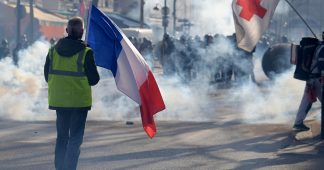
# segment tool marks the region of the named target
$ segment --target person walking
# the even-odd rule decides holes
[[[10,51],[9,47],[8,43],[9,44],[7,40],[5,39],[3,39],[1,43],[0,52],[0,60],[4,58],[9,56]]]
[[[318,67],[323,67],[318,64],[319,58],[323,58],[324,54],[324,32],[322,32],[322,39],[317,46],[312,59],[310,69],[311,73],[310,74],[310,78],[306,81],[306,85],[305,87],[303,96],[300,104],[298,110],[293,127],[294,130],[301,131],[307,131],[311,129],[304,124],[304,120],[306,119],[307,115],[311,108],[313,103],[317,101],[317,98],[322,104],[322,88],[320,75],[320,71]]]
[[[322,97],[321,90],[321,83],[319,78],[314,78],[316,79],[311,79],[306,82],[306,86],[305,87],[303,96],[300,104],[298,109],[294,124],[293,129],[297,130],[298,131],[307,131],[311,129],[305,125],[304,122],[305,119],[308,113],[312,106],[312,103],[318,100],[321,102]]]
[[[80,147],[82,143],[87,115],[92,105],[92,98],[91,87],[97,84],[100,78],[97,69],[94,58],[93,52],[90,48],[86,46],[85,42],[81,40],[83,33],[83,20],[79,17],[73,17],[68,22],[66,30],[68,36],[59,40],[54,46],[49,49],[44,68],[44,73],[45,79],[48,84],[48,97],[49,109],[56,110],[57,117],[56,122],[57,136],[55,150],[55,159],[54,161],[56,170],[76,170],[80,153]]]

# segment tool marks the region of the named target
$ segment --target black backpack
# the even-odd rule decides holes
[[[317,47],[319,43],[319,40],[315,38],[309,37],[305,37],[300,41],[300,45],[297,48],[297,57],[296,68],[294,74],[294,78],[298,79],[299,80],[305,81],[309,80],[310,77],[312,77],[311,74],[312,69],[311,67],[313,58]]]

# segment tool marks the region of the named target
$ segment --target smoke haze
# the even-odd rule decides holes
[[[0,61],[0,70],[2,74],[0,77],[0,105],[1,110],[0,115],[1,119],[28,120],[42,120],[47,119],[53,117],[48,114],[47,107],[47,97],[41,95],[45,89],[43,88],[45,83],[44,79],[42,76],[42,70],[49,45],[49,44],[44,41],[39,41],[30,46],[27,50],[22,50],[18,53],[19,59],[18,67],[13,64],[12,58],[8,57]]]
[[[217,0],[216,4],[214,0],[203,0],[201,1],[192,1],[192,5],[193,5],[192,9],[193,14],[190,16],[192,19],[194,25],[192,28],[192,35],[202,35],[208,33],[213,34],[217,33],[225,35],[229,35],[235,32],[231,6],[232,2],[233,1],[225,0]]]
[[[281,75],[274,80],[274,82],[267,82],[266,87],[264,88],[260,88],[252,83],[248,83],[241,88],[234,92],[234,96],[239,99],[242,112],[243,120],[249,123],[284,123],[289,121],[292,122],[296,115],[303,92],[305,84],[304,82],[297,80],[292,78],[293,70],[288,71],[288,72]]]
[[[196,79],[189,83],[182,81],[179,76],[172,76],[168,77],[162,76],[161,71],[157,69],[153,70],[164,100],[166,105],[166,109],[155,116],[159,120],[202,121],[211,121],[216,120],[218,114],[225,114],[227,112],[246,122],[253,123],[265,123],[285,122],[294,119],[303,91],[304,82],[298,81],[292,78],[292,71],[285,73],[272,82],[268,82],[263,73],[260,67],[259,60],[254,60],[255,70],[257,77],[257,81],[266,82],[267,85],[261,87],[251,83],[244,82],[243,86],[236,86],[230,89],[220,89],[210,84],[209,79],[206,73],[211,71],[207,68],[199,73]],[[48,110],[47,95],[47,85],[43,77],[43,67],[45,62],[45,58],[49,47],[49,43],[43,40],[39,40],[27,49],[19,52],[19,59],[18,67],[13,64],[11,57],[0,61],[0,71],[2,74],[0,77],[0,119],[27,120],[55,120],[55,113]],[[117,90],[112,74],[108,71],[103,69],[99,69],[101,80],[97,86],[93,87],[93,107],[89,115],[89,119],[94,120],[140,120],[140,114],[138,105],[130,99]],[[205,0],[201,1],[194,1],[191,5],[195,7],[195,11],[192,11],[191,18],[195,25],[191,30],[193,35],[202,35],[208,33],[218,33],[226,35],[232,34],[234,30],[231,7],[231,1],[227,0],[220,0],[216,2],[211,0]],[[217,38],[211,50],[209,55],[204,55],[203,61],[209,62],[220,56],[225,56],[233,53],[233,48],[229,42],[223,38]],[[145,8],[147,14],[157,13],[152,11],[153,7],[161,1],[146,1]],[[205,50],[200,47],[196,46],[197,52],[203,54]],[[285,8],[279,11],[285,12]]]
[[[235,109],[239,117],[247,122],[284,122],[293,119],[303,91],[303,82],[294,80],[291,71],[277,78],[274,82],[269,82],[269,86],[261,88],[251,83],[247,83],[243,86],[230,89],[225,92],[212,86],[208,82],[203,79],[199,79],[188,84],[183,82],[177,77],[164,77],[159,73],[155,73],[157,81],[166,104],[167,109],[157,114],[156,119],[162,120],[203,121],[210,121],[214,119],[224,107]],[[3,74],[0,77],[0,108],[1,106],[0,119],[26,120],[54,120],[55,114],[47,109],[47,91],[46,84],[43,77],[43,67],[49,44],[44,41],[38,41],[27,49],[19,52],[19,68],[13,65],[10,57],[0,61],[0,70]],[[100,83],[93,88],[94,103],[93,108],[89,115],[89,119],[96,120],[140,120],[139,107],[131,100],[117,90],[115,84],[114,80],[110,72],[99,68],[102,79]],[[220,97],[223,92],[227,96]]]

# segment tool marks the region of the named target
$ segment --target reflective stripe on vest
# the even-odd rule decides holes
[[[53,63],[54,57],[53,59],[54,52],[54,48],[51,49],[51,54],[50,54],[52,58],[50,61],[49,72],[49,74],[52,74],[66,76],[72,76],[81,77],[86,76],[84,71],[82,71],[83,66],[82,62],[83,56],[85,52],[85,49],[84,49],[80,52],[79,53],[77,61],[77,72],[67,71],[60,70],[56,70],[51,67],[53,67]]]

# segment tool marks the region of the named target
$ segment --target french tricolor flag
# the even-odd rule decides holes
[[[97,66],[99,66],[111,70],[115,78],[116,84],[118,89],[140,105],[141,114],[143,127],[150,138],[153,138],[156,133],[156,129],[153,117],[154,114],[165,109],[165,105],[154,77],[148,65],[138,51],[112,20],[99,10],[99,9],[92,5],[89,18],[87,35],[86,37],[88,45],[93,49]]]

